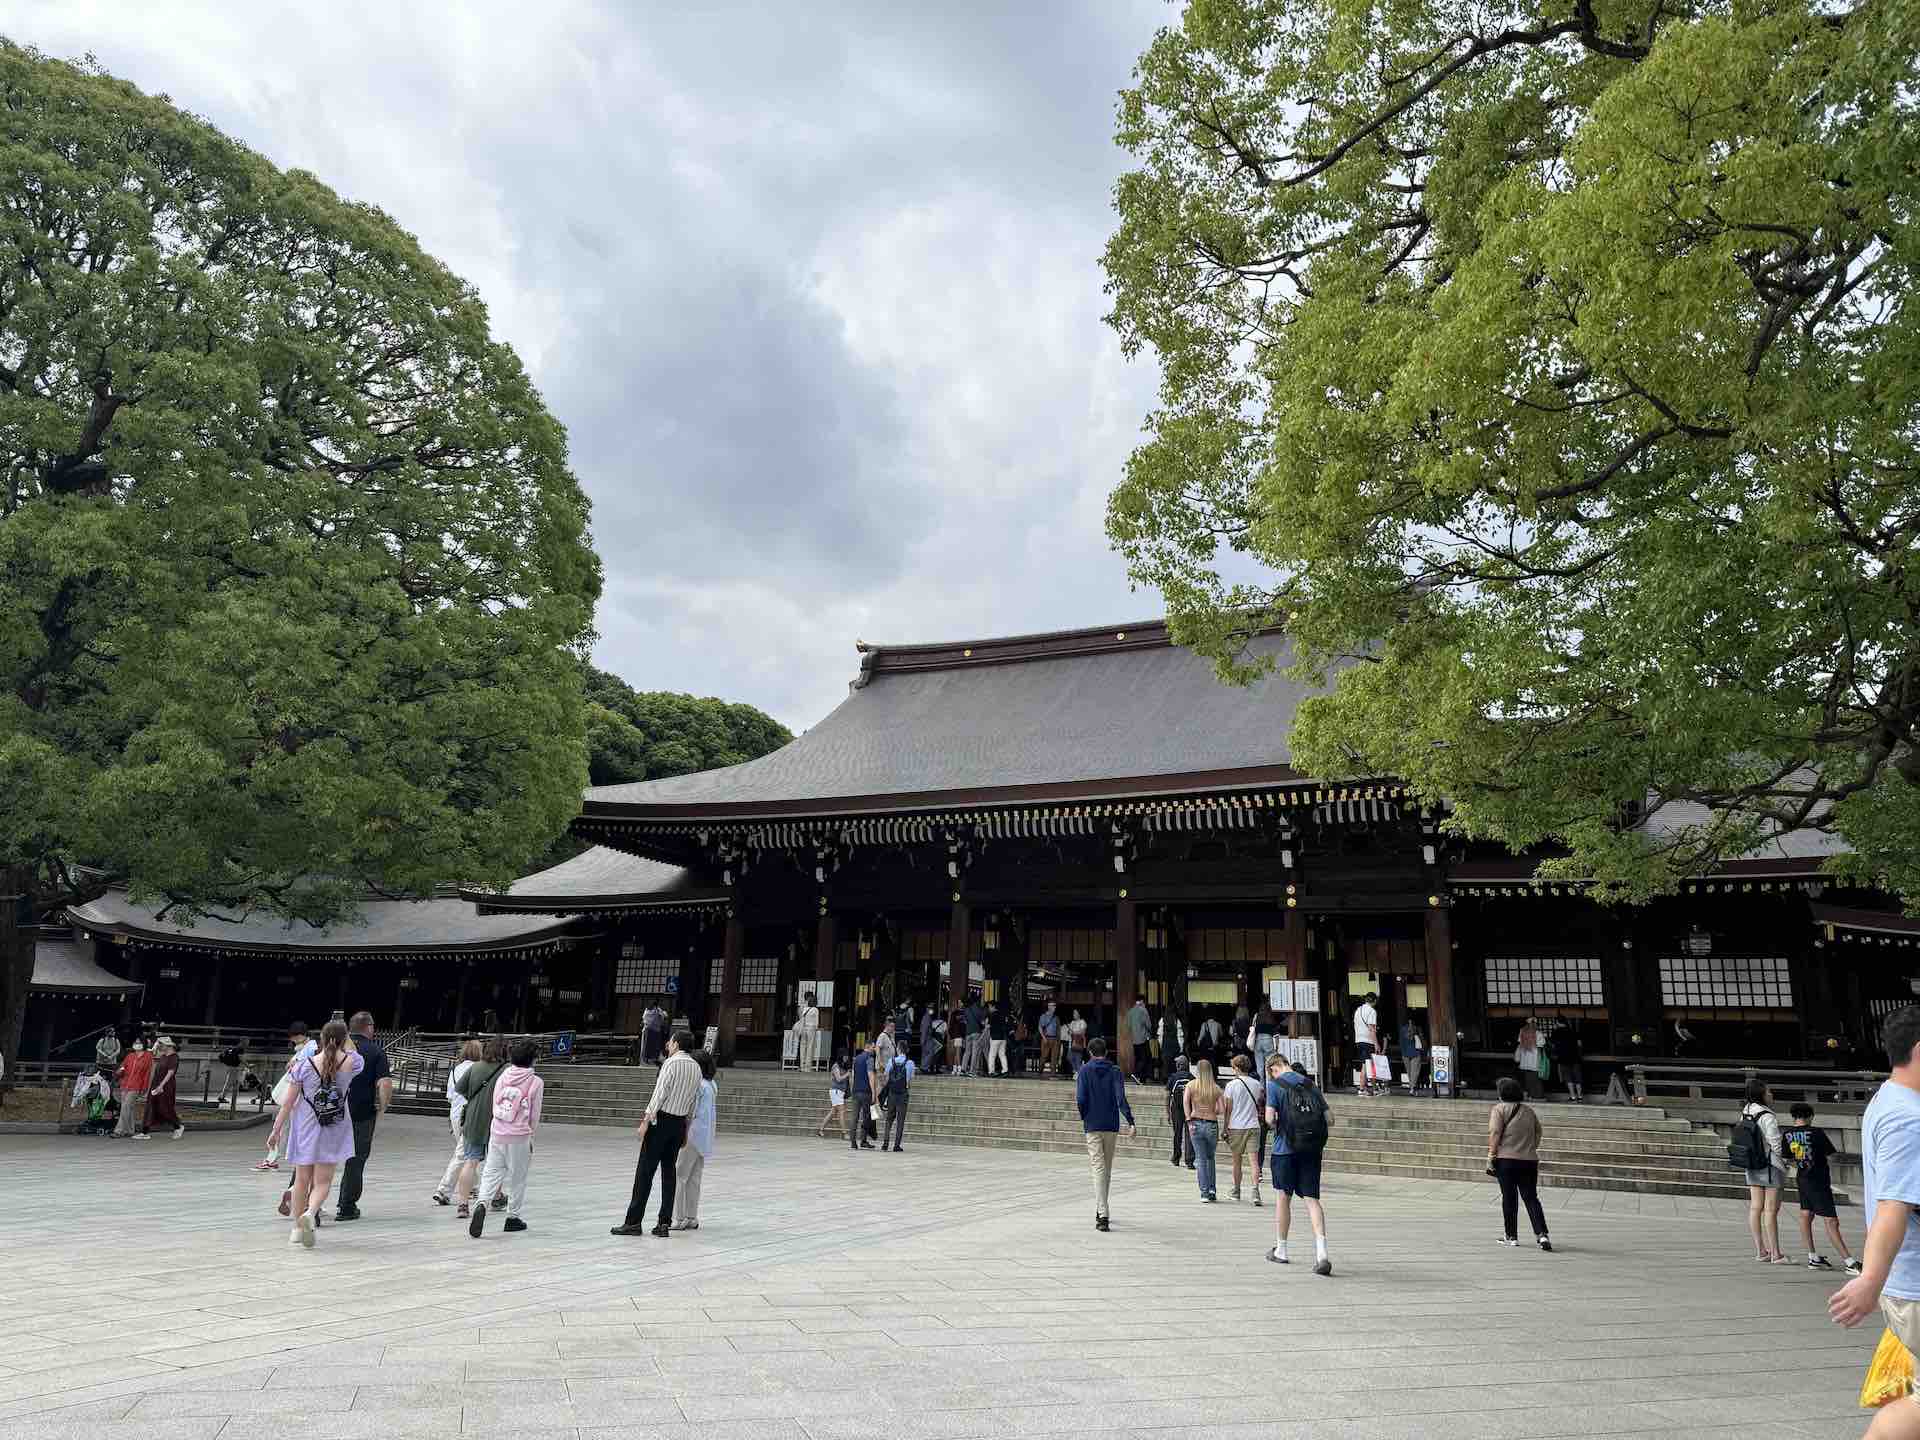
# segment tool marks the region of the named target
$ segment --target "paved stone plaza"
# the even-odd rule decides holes
[[[635,1148],[630,1130],[550,1126],[537,1143],[525,1234],[471,1240],[451,1213],[426,1202],[448,1147],[436,1121],[393,1116],[381,1125],[360,1223],[323,1228],[316,1251],[291,1249],[272,1207],[283,1180],[249,1171],[265,1132],[134,1143],[59,1137],[0,1138],[0,1440],[22,1437],[548,1436],[697,1440],[930,1440],[1060,1434],[1249,1440],[1612,1436],[1855,1437],[1867,1426],[1853,1399],[1878,1328],[1838,1332],[1823,1311],[1836,1279],[1752,1262],[1737,1212],[1724,1203],[1549,1190],[1557,1254],[1499,1249],[1492,1187],[1434,1184],[1411,1191],[1329,1177],[1336,1276],[1315,1278],[1302,1215],[1291,1268],[1263,1263],[1272,1210],[1198,1203],[1189,1173],[1163,1165],[1123,1167],[1114,1184],[1114,1232],[1094,1232],[1084,1159],[934,1146],[852,1156],[842,1143],[720,1135],[698,1234],[616,1240]]]

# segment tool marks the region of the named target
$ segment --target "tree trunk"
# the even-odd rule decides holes
[[[28,997],[34,966],[35,933],[31,927],[30,886],[33,872],[28,866],[15,864],[0,866],[0,1055],[5,1057],[9,1077],[17,1073]],[[0,1081],[0,1093],[11,1087],[11,1080]]]

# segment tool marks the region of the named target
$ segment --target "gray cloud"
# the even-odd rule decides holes
[[[382,206],[478,288],[568,429],[607,571],[599,660],[636,685],[744,698],[803,728],[838,701],[853,670],[852,641],[934,639],[1137,618],[1156,610],[1155,597],[1132,595],[1099,530],[1103,504],[1152,396],[1148,367],[1124,364],[1105,326],[1097,256],[1109,228],[1108,191],[1123,162],[1111,143],[1113,97],[1154,28],[1174,18],[1158,0],[1064,6],[478,4],[431,6],[226,7],[71,0],[56,8],[0,0],[0,29],[56,55],[94,51],[108,68],[209,118],[283,166],[309,167],[346,195]]]

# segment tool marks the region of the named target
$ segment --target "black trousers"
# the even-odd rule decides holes
[[[889,1143],[897,1148],[903,1139],[909,1100],[909,1094],[896,1094],[891,1101],[888,1111],[883,1112],[887,1118],[886,1125],[882,1133],[882,1148],[886,1149]]]
[[[1499,1158],[1493,1163],[1500,1190],[1504,1233],[1509,1238],[1516,1237],[1518,1202],[1524,1202],[1533,1231],[1536,1236],[1547,1236],[1548,1227],[1537,1192],[1538,1160]]]
[[[1185,1157],[1191,1163],[1191,1142],[1183,1115],[1177,1113],[1174,1105],[1170,1102],[1168,1108],[1168,1117],[1172,1140],[1172,1151],[1171,1160],[1177,1164]]]
[[[345,1163],[338,1198],[338,1209],[349,1213],[357,1210],[363,1187],[364,1169],[372,1148],[377,1116],[377,1112],[353,1120],[354,1156]]]
[[[648,1127],[637,1162],[634,1182],[625,1220],[626,1225],[644,1225],[656,1169],[660,1172],[660,1204],[658,1215],[658,1224],[671,1224],[677,1181],[677,1157],[686,1139],[687,1117],[660,1112]]]
[[[851,1099],[851,1121],[848,1132],[851,1148],[858,1149],[864,1144],[870,1143],[867,1139],[867,1128],[871,1120],[873,1098],[870,1094],[856,1093]]]

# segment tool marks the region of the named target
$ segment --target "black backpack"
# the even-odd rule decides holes
[[[1309,1083],[1284,1086],[1284,1105],[1280,1112],[1281,1129],[1286,1139],[1289,1152],[1316,1152],[1324,1149],[1328,1141],[1330,1118],[1326,1102],[1316,1087]]]
[[[1769,1169],[1773,1163],[1773,1154],[1758,1123],[1759,1114],[1772,1114],[1763,1108],[1750,1115],[1744,1115],[1734,1128],[1727,1150],[1729,1167],[1739,1170],[1754,1171]]]
[[[314,1070],[317,1083],[314,1091],[306,1098],[319,1126],[326,1127],[338,1122],[346,1112],[346,1101],[343,1092],[335,1082],[322,1076],[316,1067],[309,1061],[310,1068]]]

